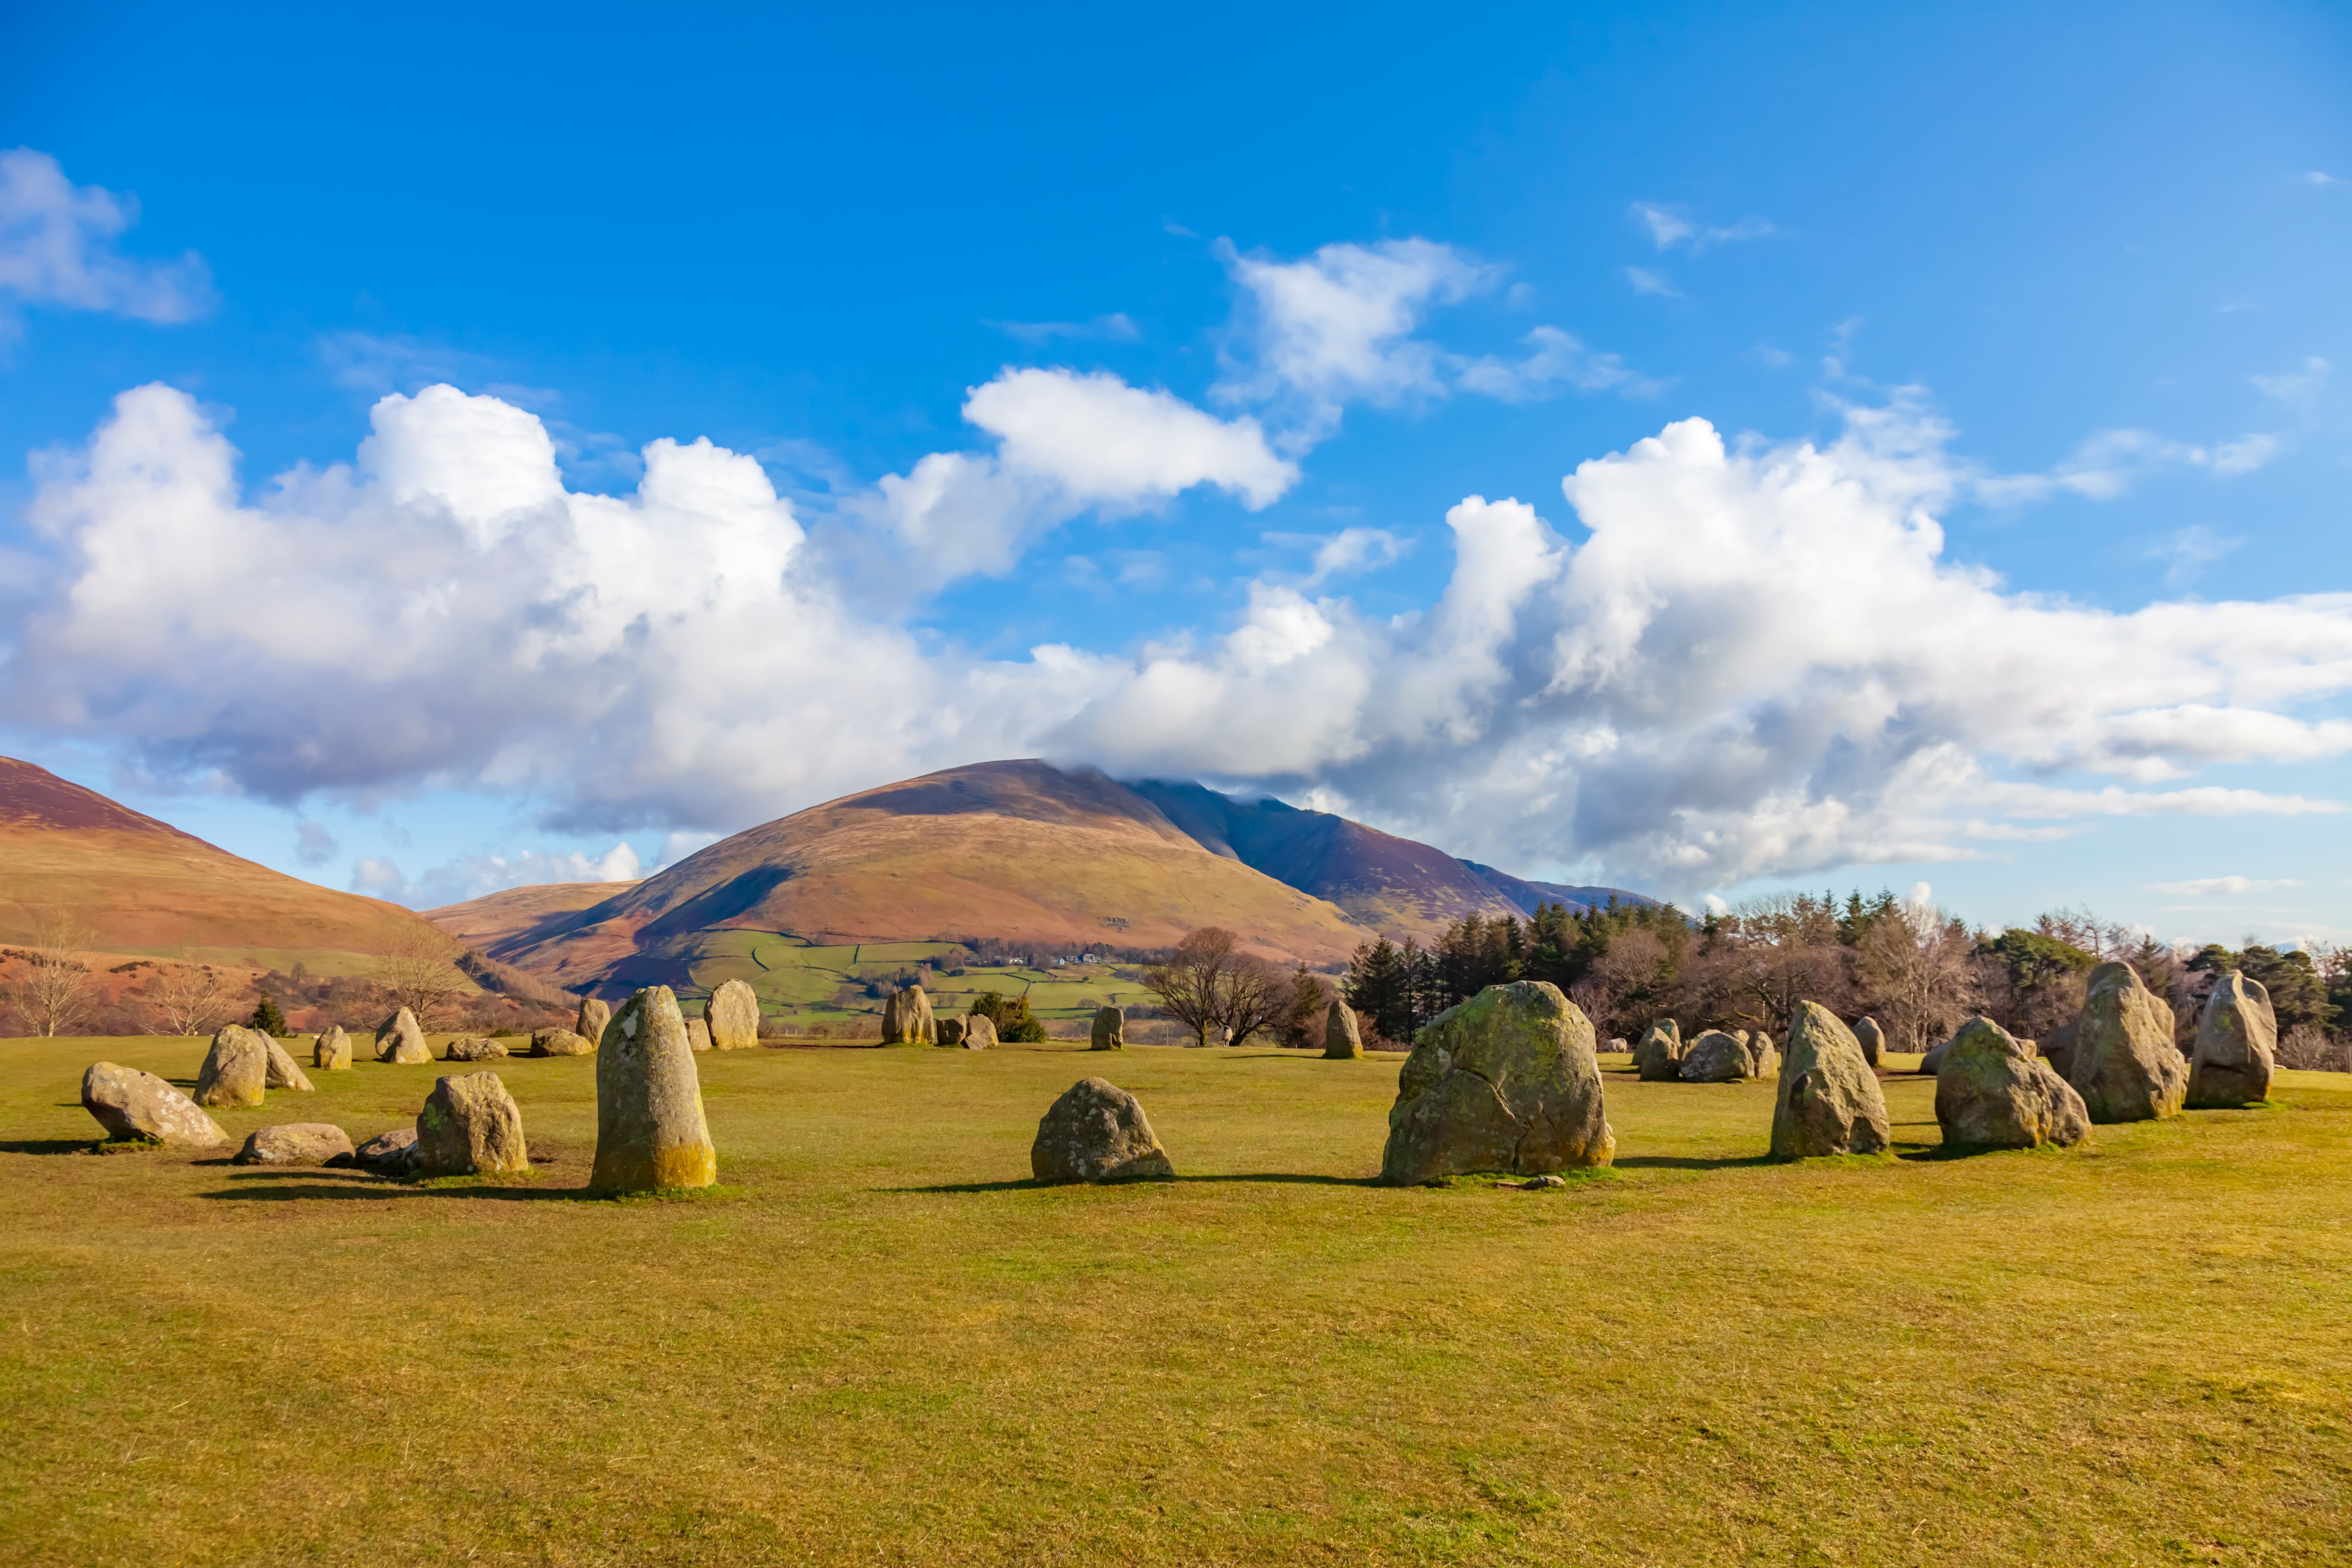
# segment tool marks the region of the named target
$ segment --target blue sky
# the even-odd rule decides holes
[[[860,8],[858,14],[407,6],[394,18],[264,8],[50,7],[0,22],[0,148],[20,148],[0,199],[0,742],[268,864],[426,902],[511,880],[648,868],[713,835],[925,768],[1027,752],[1276,791],[1524,870],[1725,899],[1783,885],[1931,886],[1979,921],[2081,900],[2172,936],[2350,938],[2352,607],[2352,22],[2325,6],[2132,6],[1530,7],[1438,23],[1424,10]]]

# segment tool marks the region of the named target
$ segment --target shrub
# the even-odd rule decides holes
[[[284,1037],[288,1031],[288,1026],[282,1011],[274,998],[265,994],[260,999],[248,1022],[248,1026],[274,1037]]]

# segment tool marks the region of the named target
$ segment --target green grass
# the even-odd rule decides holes
[[[2273,1107],[2100,1131],[2094,1150],[1940,1158],[1927,1080],[1890,1081],[1899,1158],[1768,1163],[1771,1085],[1647,1085],[1608,1072],[1618,1171],[1544,1193],[1474,1181],[1410,1192],[1371,1186],[1399,1058],[1332,1063],[1277,1051],[747,1051],[698,1058],[725,1191],[702,1202],[582,1202],[593,1142],[593,1058],[498,1062],[543,1163],[528,1183],[415,1187],[329,1171],[251,1172],[160,1150],[90,1159],[77,1074],[98,1055],[187,1079],[194,1041],[0,1042],[0,1539],[10,1564],[957,1563],[1788,1564],[2343,1563],[2352,1533],[2352,1410],[2344,1375],[2352,1300],[2352,1079],[2284,1073]],[[1142,1099],[1182,1179],[1106,1189],[1036,1189],[1024,1181],[1036,1117],[1076,1077],[1100,1072]],[[331,1119],[360,1138],[408,1120],[441,1070],[363,1064],[224,1124]]]

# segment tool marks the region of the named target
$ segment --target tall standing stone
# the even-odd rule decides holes
[[[756,1048],[759,1042],[760,1011],[756,994],[745,981],[731,978],[716,988],[705,1011],[713,1049],[724,1050]]]
[[[583,997],[578,1005],[572,1032],[586,1040],[593,1051],[601,1042],[603,1032],[611,1016],[611,1008],[607,1003],[593,997]]]
[[[1752,1034],[1748,1044],[1752,1073],[1758,1079],[1771,1078],[1779,1072],[1781,1061],[1780,1053],[1768,1030],[1759,1029]]]
[[[1491,986],[1424,1025],[1402,1068],[1383,1154],[1381,1180],[1391,1184],[1416,1184],[1473,1172],[1509,1172],[1529,1175],[1611,1163],[1615,1144],[1604,1110],[1593,1027],[1584,1015],[1549,982],[1519,982]]]
[[[520,1110],[496,1071],[440,1078],[415,1121],[419,1173],[427,1176],[520,1173],[530,1169]]]
[[[2089,1118],[2080,1095],[2029,1047],[1986,1017],[1972,1018],[1948,1042],[1937,1075],[1935,1107],[1944,1142],[1956,1147],[2030,1148],[2044,1144],[2073,1145],[2088,1136]]]
[[[883,1013],[883,1045],[925,1045],[934,1043],[936,1037],[934,1015],[929,1002],[921,986],[914,985],[894,993],[886,999]]]
[[[112,1140],[149,1140],[169,1145],[199,1148],[217,1147],[229,1142],[227,1132],[178,1089],[156,1075],[100,1060],[86,1069],[81,1087],[81,1102]]]
[[[597,1057],[598,1137],[591,1185],[606,1192],[709,1186],[717,1181],[716,1155],[708,1129],[686,1023],[669,987],[654,985],[634,994],[608,1022]]]
[[[1883,1029],[1873,1017],[1864,1016],[1853,1026],[1853,1032],[1862,1049],[1866,1062],[1874,1068],[1878,1066],[1885,1048],[1885,1037]]]
[[[1360,1028],[1354,1011],[1343,999],[1334,998],[1327,1010],[1325,1030],[1326,1042],[1324,1054],[1325,1059],[1354,1059],[1362,1058],[1364,1053]]]
[[[1641,1037],[1632,1053],[1640,1081],[1678,1081],[1685,1053],[1677,1022],[1669,1018],[1654,1022]]]
[[[1124,1016],[1122,1008],[1111,1005],[1098,1007],[1090,1030],[1090,1051],[1106,1051],[1122,1049],[1124,1045],[1123,1034]]]
[[[1143,1109],[1133,1096],[1099,1078],[1082,1079],[1054,1103],[1041,1120],[1032,1150],[1033,1178],[1045,1184],[1092,1183],[1173,1176],[1172,1165],[1155,1135]]]
[[[2190,1067],[2174,1044],[2170,1008],[2151,994],[2129,964],[2110,961],[2092,971],[2085,1005],[2077,1021],[2068,1072],[2069,1081],[2082,1097],[2093,1123],[2114,1123],[2170,1117],[2183,1107]]]
[[[1881,1088],[1853,1033],[1827,1008],[1810,1001],[1801,1003],[1788,1036],[1788,1049],[1781,1065],[1769,1149],[1776,1158],[1793,1159],[1838,1154],[1883,1152],[1891,1143],[1891,1127]]]
[[[264,1104],[269,1064],[267,1037],[254,1031],[234,1024],[223,1026],[216,1033],[198,1074],[194,1099],[196,1105],[207,1107],[250,1107]]]
[[[432,1058],[414,1013],[403,1005],[379,1027],[375,1036],[377,1061],[397,1065],[417,1065],[429,1062]]]
[[[314,1087],[290,1054],[278,1040],[265,1034],[262,1037],[267,1054],[266,1088],[314,1093]]]
[[[347,1033],[338,1025],[320,1034],[314,1041],[313,1066],[320,1070],[346,1070],[352,1067],[352,1050]]]
[[[2186,1104],[2199,1109],[2237,1108],[2265,1100],[2275,1066],[2277,1022],[2265,987],[2231,969],[2213,986],[2203,1010],[2191,1054]]]

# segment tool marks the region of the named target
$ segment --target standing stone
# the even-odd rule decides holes
[[[533,1032],[529,1055],[538,1058],[583,1056],[595,1053],[594,1043],[571,1029],[549,1028]]]
[[[445,1047],[443,1059],[446,1061],[466,1062],[499,1059],[510,1054],[500,1041],[486,1037],[453,1038]]]
[[[414,1125],[392,1130],[362,1142],[354,1152],[353,1163],[359,1168],[375,1174],[396,1177],[415,1173],[418,1160],[417,1134]]]
[[[417,1169],[425,1176],[528,1173],[530,1167],[520,1110],[496,1072],[483,1071],[462,1076],[440,1078],[416,1120]]]
[[[2085,1005],[2078,1019],[2067,1079],[2083,1098],[2093,1123],[2114,1123],[2170,1117],[2182,1109],[2190,1067],[2174,1044],[2170,1009],[2153,995],[2128,964],[2111,961],[2092,971]]]
[[[1121,1008],[1110,1005],[1100,1006],[1093,1021],[1090,1035],[1090,1051],[1105,1051],[1122,1049],[1124,1016]]]
[[[654,985],[634,994],[609,1021],[597,1056],[598,1136],[591,1185],[604,1191],[636,1191],[709,1186],[717,1180],[716,1154],[708,1130],[687,1025],[669,987]]]
[[[413,1012],[404,1005],[376,1031],[376,1061],[396,1065],[419,1065],[431,1061],[431,1054]]]
[[[339,1156],[352,1156],[355,1152],[350,1138],[340,1127],[323,1123],[297,1123],[261,1128],[250,1134],[233,1162],[239,1164],[285,1165],[322,1165]]]
[[[921,986],[916,985],[894,993],[886,999],[883,1013],[883,1045],[919,1045],[932,1043],[936,1037],[935,1020],[930,1004]]]
[[[1873,1017],[1865,1016],[1853,1025],[1853,1032],[1862,1049],[1866,1062],[1874,1068],[1878,1066],[1885,1048],[1885,1032]]]
[[[1752,1075],[1759,1079],[1775,1076],[1780,1068],[1781,1056],[1768,1031],[1759,1029],[1752,1035],[1748,1043],[1748,1048]]]
[[[2073,1145],[2088,1136],[2089,1119],[2080,1095],[2048,1065],[1988,1017],[1970,1019],[1947,1045],[1937,1076],[1935,1109],[1945,1143],[1957,1147],[2029,1148],[2044,1144]]]
[[[1402,1069],[1383,1156],[1381,1180],[1389,1184],[1419,1184],[1455,1174],[1488,1171],[1534,1175],[1567,1168],[1607,1165],[1613,1157],[1614,1137],[1606,1121],[1592,1026],[1584,1015],[1549,982],[1520,982],[1486,987],[1478,995],[1441,1014],[1422,1028]]]
[[[690,1049],[699,1052],[712,1049],[712,1041],[706,1019],[698,1016],[686,1021]]]
[[[946,1016],[936,1019],[937,1044],[942,1047],[960,1047],[964,1043],[965,1019],[950,1016]]]
[[[2195,1109],[2237,1108],[2265,1100],[2275,1066],[2276,1022],[2265,987],[2231,969],[2213,986],[2203,1010],[2191,1054],[2186,1104]]]
[[[1708,1030],[1693,1038],[1681,1061],[1678,1075],[1682,1081],[1704,1083],[1737,1082],[1755,1076],[1754,1066],[1747,1047],[1738,1037],[1722,1031]]]
[[[322,1070],[346,1070],[352,1067],[352,1051],[348,1036],[339,1025],[319,1035],[314,1044],[313,1067]]]
[[[229,1142],[227,1133],[192,1100],[166,1080],[153,1074],[100,1060],[86,1069],[81,1087],[81,1102],[112,1140],[150,1140],[168,1145],[211,1149]]]
[[[266,1088],[314,1093],[314,1087],[282,1044],[274,1037],[262,1035],[267,1055]]]
[[[611,1016],[611,1009],[606,1002],[592,997],[585,997],[579,1003],[572,1032],[588,1041],[592,1051],[601,1043],[603,1032]]]
[[[989,1049],[1000,1044],[999,1037],[992,1019],[984,1015],[972,1015],[964,1019],[961,1043],[965,1048],[974,1050]]]
[[[1325,1023],[1326,1042],[1324,1054],[1325,1059],[1359,1059],[1364,1055],[1360,1027],[1354,1010],[1343,1000],[1335,998],[1328,1007]]]
[[[1096,1183],[1174,1175],[1171,1163],[1156,1138],[1142,1107],[1131,1095],[1101,1079],[1084,1078],[1055,1101],[1041,1120],[1032,1151],[1033,1178],[1043,1184]]]
[[[1795,1159],[1834,1154],[1883,1152],[1891,1143],[1891,1127],[1881,1088],[1852,1032],[1828,1009],[1814,1002],[1802,1002],[1791,1025],[1781,1068],[1769,1149],[1776,1158]]]
[[[713,1048],[722,1050],[755,1048],[758,1045],[760,1013],[757,996],[747,982],[732,978],[715,988],[705,1014]]]
[[[223,1026],[216,1033],[199,1072],[194,1098],[195,1104],[207,1107],[245,1107],[263,1105],[269,1066],[267,1036],[234,1024]]]
[[[1676,1020],[1669,1018],[1656,1021],[1644,1032],[1632,1053],[1640,1081],[1675,1081],[1680,1079],[1684,1050]]]

